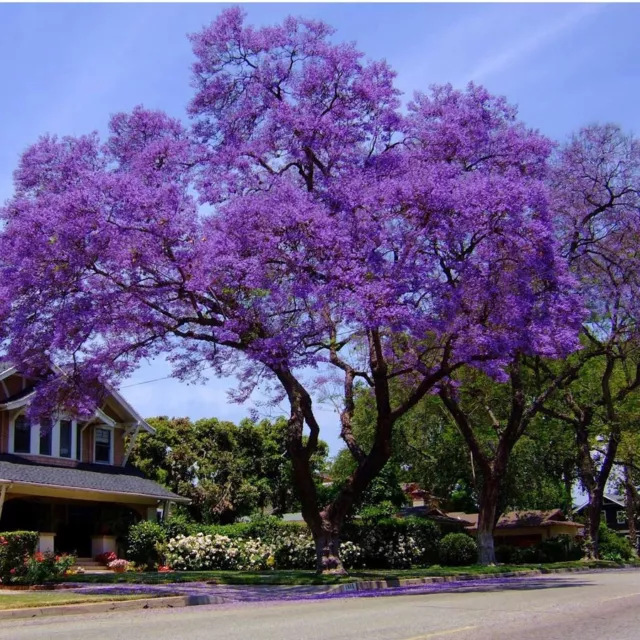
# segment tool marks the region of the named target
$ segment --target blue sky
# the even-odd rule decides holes
[[[432,4],[252,4],[245,7],[253,24],[273,23],[290,14],[323,19],[337,28],[336,39],[355,41],[370,58],[386,58],[399,73],[398,86],[410,96],[414,90],[426,90],[430,84],[449,82],[459,87],[471,80],[485,85],[493,92],[503,94],[519,106],[522,119],[558,140],[580,126],[597,121],[613,121],[636,133],[640,130],[640,40],[637,35],[640,5],[556,4]],[[11,196],[11,175],[20,153],[45,132],[67,135],[104,130],[110,114],[142,104],[182,117],[191,92],[189,84],[192,56],[186,36],[212,20],[227,4],[152,4],[66,5],[0,4],[0,202]],[[171,379],[124,388],[122,393],[145,416],[159,415],[224,418],[236,421],[247,415],[247,409],[227,402],[226,392],[234,380],[212,380],[205,386],[187,386]],[[338,447],[338,417],[328,408],[319,413],[324,436],[335,453]],[[123,387],[168,375],[168,368],[162,361],[143,366]]]

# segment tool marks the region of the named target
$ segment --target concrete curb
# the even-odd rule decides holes
[[[340,593],[345,592],[394,589],[392,588],[417,586],[428,584],[474,581],[508,578],[529,577],[552,574],[619,571],[624,570],[640,569],[640,567],[632,565],[623,565],[619,567],[590,568],[586,567],[530,570],[526,570],[491,574],[461,574],[454,576],[442,576],[415,578],[362,581],[337,585],[335,591]]]
[[[0,620],[22,619],[46,616],[56,616],[103,613],[114,611],[145,609],[186,607],[213,604],[220,604],[224,602],[223,598],[217,596],[199,595],[188,595],[186,596],[174,596],[114,601],[95,602],[76,604],[47,606],[39,607],[15,609],[0,610]]]

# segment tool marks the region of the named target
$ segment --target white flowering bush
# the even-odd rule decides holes
[[[380,534],[379,530],[373,529],[368,534],[364,536],[362,542],[362,555],[364,567],[381,567],[395,569],[407,568],[419,564],[421,557],[425,554],[425,549],[419,545],[414,537],[406,534],[395,532],[393,536],[388,537]]]
[[[274,556],[276,569],[311,569],[315,567],[316,557],[315,545],[311,537],[301,534],[297,535],[291,535],[282,537],[276,544]]]
[[[238,540],[241,551],[241,565],[238,566],[238,569],[252,570],[261,570],[275,567],[274,550],[272,546],[263,542],[260,538],[250,539]]]
[[[363,555],[361,547],[353,542],[349,541],[341,542],[340,549],[340,557],[346,569],[360,566],[362,563]]]
[[[316,564],[315,544],[308,531],[289,529],[273,537],[231,537],[216,533],[185,536],[179,535],[169,540],[164,548],[165,564],[176,570],[188,571],[199,570],[249,570],[260,571],[270,569],[314,569]],[[340,544],[340,556],[345,568],[382,568],[399,569],[423,565],[427,555],[431,555],[430,547],[434,541],[426,527],[424,532],[417,526],[412,529],[401,522],[390,521],[386,524],[374,526],[358,525],[355,531],[359,534],[356,540],[348,539]]]
[[[241,551],[238,544],[226,536],[198,534],[194,536],[179,536],[169,541],[166,548],[166,563],[176,570],[200,570],[223,569],[237,569],[240,562]]]

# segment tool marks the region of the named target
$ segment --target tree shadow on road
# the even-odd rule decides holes
[[[72,590],[83,594],[120,595],[130,595],[135,594],[153,596],[165,595],[214,596],[221,598],[228,603],[243,603],[309,601],[370,597],[383,597],[406,596],[451,593],[482,593],[508,591],[529,591],[547,589],[570,588],[593,586],[592,582],[585,578],[579,580],[562,577],[551,577],[532,576],[517,578],[498,578],[433,583],[363,590],[344,590],[327,585],[319,586],[214,585],[203,583],[182,583],[159,585],[105,585],[79,586]]]
[[[416,585],[383,589],[375,589],[339,594],[343,597],[380,597],[406,595],[423,595],[445,593],[458,593],[516,591],[521,591],[594,586],[594,583],[586,579],[569,579],[562,577],[535,577],[509,578],[496,578],[481,580],[472,580],[438,583]],[[323,594],[320,598],[339,597],[338,594]]]

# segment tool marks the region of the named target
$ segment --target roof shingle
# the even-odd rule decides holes
[[[12,482],[72,488],[82,490],[108,492],[155,498],[159,500],[168,500],[182,502],[189,502],[184,498],[180,497],[157,483],[144,477],[139,471],[130,467],[120,467],[81,463],[71,468],[44,464],[11,454],[0,454],[0,479]]]

